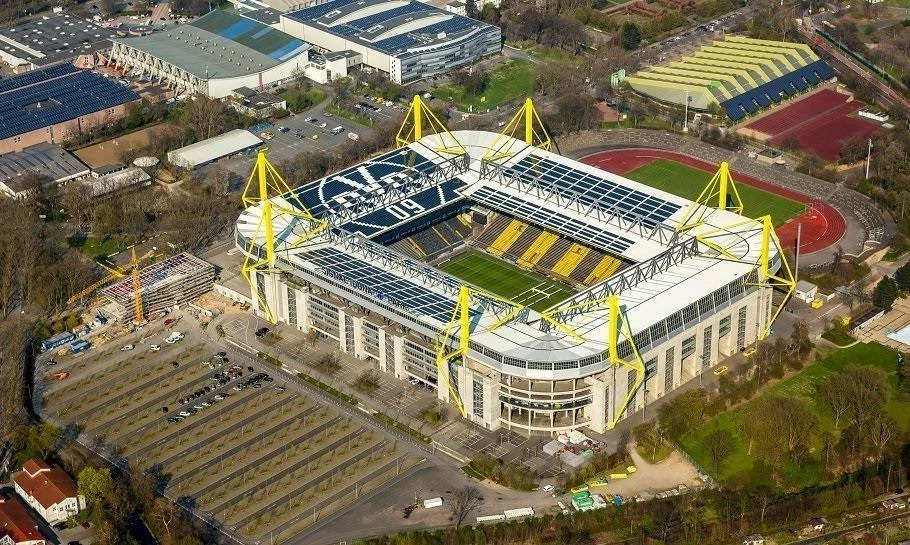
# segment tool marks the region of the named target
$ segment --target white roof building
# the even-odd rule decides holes
[[[168,160],[171,164],[184,168],[195,168],[242,151],[254,148],[262,144],[262,140],[248,130],[236,129],[226,133],[168,152]]]

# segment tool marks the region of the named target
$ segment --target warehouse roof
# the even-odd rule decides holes
[[[77,158],[69,152],[57,145],[48,143],[41,143],[26,148],[21,151],[0,156],[0,182],[15,194],[26,188],[21,185],[27,173],[34,172],[46,177],[51,180],[58,183],[89,174],[90,170]]]
[[[64,14],[37,18],[9,28],[0,29],[0,48],[6,53],[38,66],[48,65],[83,54],[111,47],[109,39],[116,38],[117,34],[92,22],[68,15]]]
[[[205,140],[168,152],[168,160],[173,164],[186,168],[192,168],[203,165],[223,157],[260,145],[263,141],[249,131],[241,129],[236,129],[221,135]]]
[[[301,40],[255,20],[222,10],[215,10],[190,24],[178,26],[168,31],[140,37],[119,39],[114,42],[140,50],[203,79],[232,77],[256,73],[271,68],[307,51],[310,46]]]
[[[288,17],[338,36],[393,55],[404,53],[410,48],[431,46],[451,42],[481,31],[500,31],[497,27],[472,19],[444,11],[415,0],[331,0],[321,4],[290,13]]]
[[[6,138],[110,108],[140,98],[136,93],[93,72],[76,68],[70,64],[61,64],[40,70],[30,71],[20,75],[0,80],[0,139]]]

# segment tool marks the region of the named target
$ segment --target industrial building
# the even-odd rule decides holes
[[[283,83],[302,71],[308,59],[309,44],[263,23],[232,12],[221,10],[214,10],[191,23],[146,36],[114,40],[110,58],[115,65],[126,72],[141,74],[150,79],[165,82],[180,93],[200,93],[216,99],[229,96],[234,89],[245,87],[262,90],[266,87]]]
[[[183,168],[192,169],[240,152],[258,147],[263,142],[260,138],[247,130],[241,129],[235,129],[223,134],[168,152],[167,156],[170,163]]]
[[[353,51],[360,54],[364,68],[381,71],[396,83],[407,83],[469,65],[486,56],[501,52],[502,46],[501,30],[495,26],[441,10],[415,0],[332,0],[302,10],[282,15],[282,29],[289,34],[299,37],[324,52]]]
[[[184,304],[211,290],[214,280],[216,269],[213,265],[189,253],[181,253],[140,270],[138,276],[143,311],[145,315],[176,305]],[[135,302],[134,279],[130,277],[103,289],[100,293],[112,303],[103,308],[117,320],[126,321],[134,317]]]
[[[714,180],[723,198],[697,203],[547,151],[549,147],[503,134],[465,130],[400,141],[399,148],[277,196],[263,196],[243,211],[236,224],[236,245],[248,256],[243,270],[249,274],[251,299],[258,314],[331,339],[345,353],[374,363],[380,371],[436,389],[439,399],[454,404],[465,418],[487,429],[507,428],[526,434],[553,434],[585,427],[602,433],[655,400],[688,383],[767,334],[783,303],[772,298],[776,286],[792,291],[793,283],[769,219],[748,220],[725,198],[730,190],[724,164]],[[476,287],[435,265],[469,251],[535,271],[573,287],[574,294],[546,308],[533,308],[547,288],[533,287],[514,300]]]
[[[54,144],[40,143],[26,148],[21,151],[0,155],[0,192],[9,197],[16,198],[22,198],[35,188],[28,185],[29,175],[36,175],[49,184],[62,184],[72,180],[76,180],[87,177],[90,173],[90,169],[71,153]]]
[[[732,121],[738,121],[793,96],[800,94],[834,76],[832,69],[807,44],[763,40],[727,35],[724,40],[717,40],[678,61],[647,68],[625,79],[637,92],[663,102],[683,106],[698,110],[708,110],[718,105]]]
[[[47,68],[28,72],[12,77],[0,79],[0,154],[14,152],[39,143],[46,142],[61,144],[76,135],[119,120],[126,114],[125,105],[140,98],[132,90],[90,71],[77,69],[72,64],[60,64]]]
[[[0,29],[0,58],[17,72],[22,72],[72,60],[81,55],[88,55],[111,48],[110,40],[119,36],[113,30],[65,13],[35,18],[11,27]]]

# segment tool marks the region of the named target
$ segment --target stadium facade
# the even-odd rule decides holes
[[[305,9],[282,15],[281,19],[282,29],[289,34],[299,37],[322,51],[353,51],[362,55],[363,66],[380,71],[397,83],[407,83],[469,65],[486,56],[501,52],[502,46],[501,30],[497,27],[448,12],[414,0],[331,0]]]
[[[714,105],[720,106],[732,121],[736,121],[803,92],[834,76],[832,69],[807,44],[764,40],[735,36],[726,36],[724,40],[717,40],[678,61],[650,67],[625,79],[635,91],[663,102],[684,106],[688,102],[689,107],[698,110],[708,110]]]
[[[249,204],[236,222],[235,243],[252,261],[272,259],[271,269],[249,267],[252,299],[259,314],[335,341],[339,349],[401,379],[415,379],[437,391],[439,399],[455,403],[464,417],[487,429],[507,428],[526,434],[550,434],[584,427],[602,432],[764,336],[777,314],[768,278],[784,267],[770,223],[749,220],[730,210],[706,207],[506,136],[482,131],[455,131],[446,145],[438,135],[426,136],[390,152],[278,196]],[[443,272],[436,265],[463,251],[478,251],[559,278],[578,292],[548,309],[533,310],[534,288],[515,300],[505,299]],[[426,233],[446,239],[450,245],[430,256]],[[585,266],[587,255],[598,255],[594,265]]]
[[[141,37],[114,39],[110,59],[123,70],[142,74],[151,79],[170,84],[179,92],[200,93],[213,98],[225,98],[235,89],[246,87],[261,90],[265,87],[279,84],[292,78],[304,69],[308,59],[309,44],[255,20],[222,10],[214,10],[190,24],[178,26],[170,30]]]

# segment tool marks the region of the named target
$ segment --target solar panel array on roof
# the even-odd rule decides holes
[[[308,252],[305,257],[314,263],[321,274],[338,279],[352,287],[362,291],[376,299],[404,309],[418,315],[428,316],[444,323],[449,321],[453,314],[456,302],[421,285],[401,278],[370,263],[330,247],[325,247]]]
[[[544,228],[560,233],[568,237],[612,253],[620,254],[626,250],[634,243],[630,239],[602,230],[602,226],[589,223],[576,219],[552,209],[535,204],[529,201],[502,191],[484,185],[470,196],[475,200],[494,209],[499,210],[511,215],[516,215]]]
[[[387,153],[377,158],[349,168],[327,177],[295,189],[295,193],[307,209],[315,216],[321,217],[332,211],[350,208],[361,203],[374,195],[381,194],[392,188],[398,188],[411,182],[421,174],[430,174],[436,170],[435,163],[409,148],[401,148]]]
[[[798,94],[826,79],[833,77],[833,71],[825,61],[819,60],[805,67],[798,69],[723,102],[720,104],[733,121],[739,121],[745,117],[784,99]]]
[[[80,55],[108,48],[110,39],[118,37],[115,33],[90,21],[66,14],[39,17],[29,20],[12,27],[0,29],[0,47],[6,54],[39,66],[47,65]]]
[[[66,69],[61,74],[59,66],[28,73],[0,82],[0,134],[0,138],[10,137],[96,112],[138,99],[138,95],[131,90],[89,71],[72,69]]]
[[[648,227],[653,227],[663,222],[682,207],[677,204],[619,184],[597,175],[578,170],[550,159],[531,154],[504,170],[507,175],[514,174],[524,181],[537,183],[543,189],[559,193],[564,196],[574,196],[584,205],[596,204],[609,208],[615,207],[616,213],[622,218],[629,221],[639,220]]]

